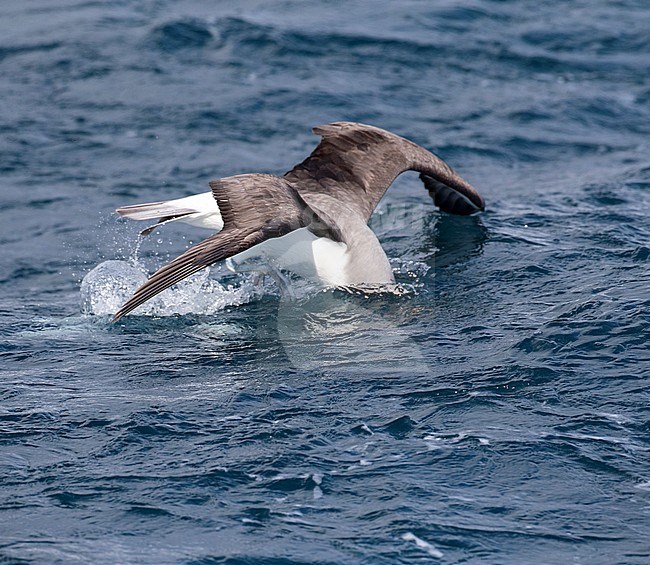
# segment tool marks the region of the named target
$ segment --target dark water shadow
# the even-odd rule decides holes
[[[419,249],[427,258],[426,263],[435,268],[443,268],[448,266],[466,262],[473,258],[481,255],[485,244],[489,237],[489,231],[483,224],[480,216],[456,216],[445,214],[425,217],[424,228],[419,236]],[[435,249],[434,253],[430,252]]]

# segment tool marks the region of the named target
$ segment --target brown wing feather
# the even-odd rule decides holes
[[[354,123],[338,122],[313,128],[313,132],[321,136],[322,140],[309,157],[285,174],[285,178],[294,184],[299,192],[309,194],[328,193],[355,210],[359,210],[367,221],[383,194],[398,174],[408,168],[408,160],[399,149],[398,142],[400,138],[381,129]]]
[[[266,239],[265,233],[261,229],[247,234],[239,230],[225,228],[221,231],[191,248],[153,274],[118,311],[114,316],[113,321],[116,321],[172,285],[219,260],[233,256]]]
[[[301,194],[329,194],[353,210],[358,210],[367,222],[383,195],[398,175],[407,170],[414,170],[424,174],[463,196],[475,212],[484,209],[484,201],[473,187],[440,158],[411,141],[376,127],[350,122],[337,122],[312,129],[323,139],[309,157],[283,176],[292,183]],[[456,208],[446,210],[454,212]]]
[[[269,238],[280,237],[303,226],[312,215],[304,213],[306,206],[294,189],[284,179],[270,175],[252,174],[219,179],[210,183],[214,195],[219,205],[224,222],[223,230],[192,247],[153,274],[118,311],[112,320],[116,321],[165,289],[215,262],[235,255]],[[269,202],[273,203],[273,216],[269,218]]]

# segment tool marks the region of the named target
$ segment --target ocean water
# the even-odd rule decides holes
[[[641,0],[373,2],[123,0],[114,2],[3,0],[0,14],[0,561],[11,563],[650,563],[650,9]],[[485,195],[487,212],[470,218],[440,214],[414,174],[400,176],[371,220],[406,294],[369,296],[302,289],[298,301],[286,301],[270,281],[261,286],[216,266],[163,295],[139,314],[110,325],[110,314],[147,273],[207,234],[194,228],[171,226],[139,241],[137,225],[116,219],[115,207],[204,192],[210,179],[246,172],[282,173],[307,156],[317,141],[309,128],[335,120],[361,121],[389,129],[436,151]]]

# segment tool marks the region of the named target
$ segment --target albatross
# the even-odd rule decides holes
[[[177,221],[209,229],[216,232],[155,272],[113,316],[116,321],[175,283],[218,261],[227,260],[228,267],[234,271],[257,270],[263,273],[279,275],[280,270],[289,271],[327,287],[369,287],[395,284],[394,276],[387,257],[376,236],[367,224],[377,204],[397,176],[409,170],[418,172],[435,205],[448,214],[470,215],[484,210],[484,200],[475,189],[445,162],[428,150],[402,137],[374,126],[350,122],[337,122],[312,128],[321,138],[320,143],[306,159],[282,176],[257,173],[225,177],[208,183],[212,191],[173,200],[127,206],[117,209],[118,215],[135,220],[159,220],[141,233],[145,234],[166,223]],[[242,263],[256,261],[262,266],[247,268]]]

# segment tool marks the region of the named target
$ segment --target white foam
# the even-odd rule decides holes
[[[415,542],[416,546],[421,549],[425,550],[430,556],[438,559],[443,557],[443,553],[428,542],[418,537],[411,532],[408,532],[402,535],[402,539],[406,541],[411,541]]]
[[[159,316],[168,316],[176,314],[213,314],[227,307],[247,303],[255,296],[256,292],[253,287],[245,283],[237,287],[229,286],[225,287],[216,280],[209,278],[209,267],[172,286],[141,306],[135,312],[140,315]],[[81,309],[84,314],[101,315],[114,314],[133,294],[137,288],[147,280],[147,272],[139,263],[116,260],[110,260],[99,264],[83,278],[80,291]]]
[[[99,264],[84,277],[81,283],[80,294],[81,308],[82,312],[87,314],[104,315],[111,314],[117,311],[122,304],[132,295],[137,288],[147,280],[147,275],[143,268],[136,264],[115,260],[110,260]]]

